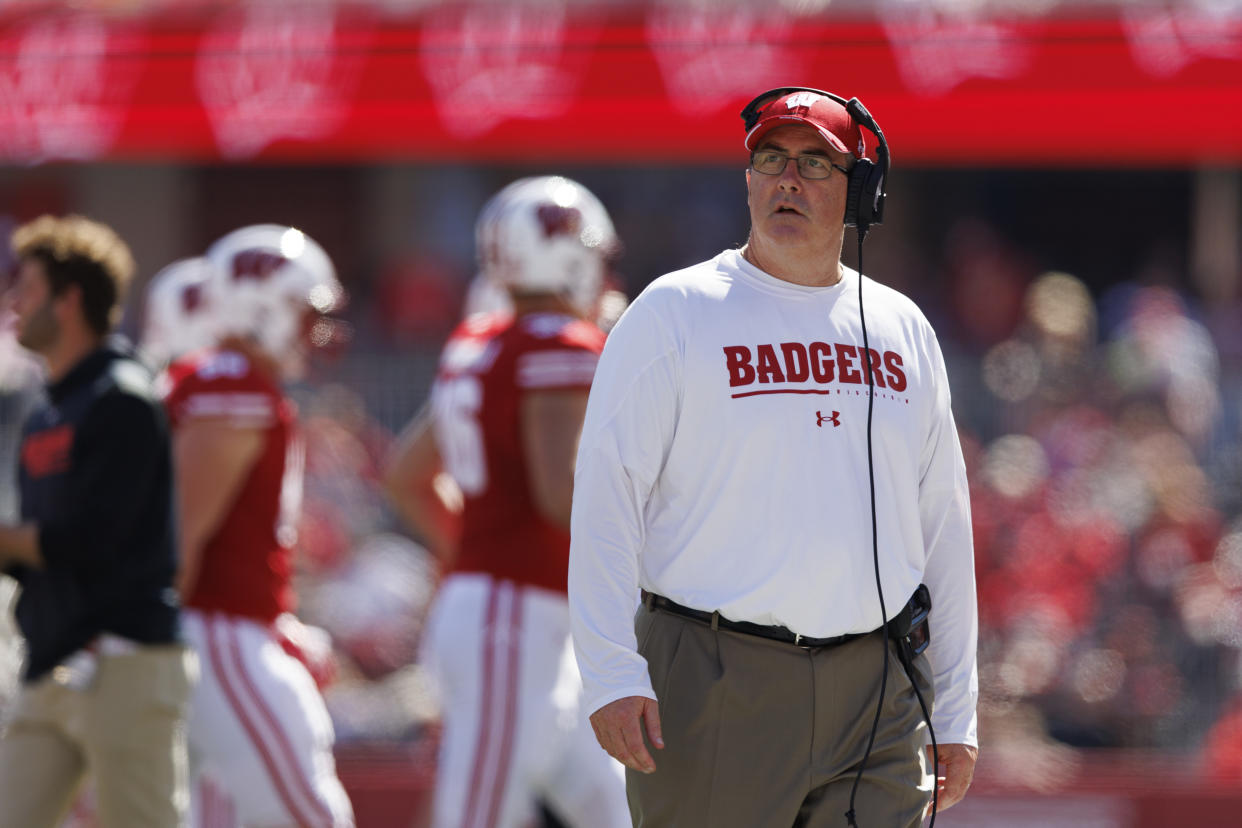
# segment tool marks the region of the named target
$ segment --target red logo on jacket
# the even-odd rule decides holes
[[[21,460],[26,473],[32,478],[40,478],[64,472],[68,469],[74,434],[73,426],[67,424],[28,435],[21,448]]]
[[[834,428],[841,425],[839,417],[840,413],[839,411],[834,410],[828,415],[824,415],[821,411],[817,410],[816,412],[817,420],[817,426],[822,428],[825,422],[830,422]]]

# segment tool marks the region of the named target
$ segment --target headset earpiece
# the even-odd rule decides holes
[[[882,223],[886,195],[883,191],[884,171],[880,165],[865,158],[859,158],[851,169],[848,184],[847,203],[844,222],[846,226],[855,227],[864,232],[872,225]]]
[[[849,174],[844,224],[848,227],[857,227],[859,222],[860,206],[864,200],[863,190],[869,177],[868,170],[864,167],[871,167],[869,159],[857,159]]]
[[[890,160],[888,145],[882,131],[872,116],[858,98],[851,98],[844,106],[855,122],[875,135],[877,142],[876,150],[877,162],[873,162],[866,158],[858,158],[851,171],[845,225],[855,227],[864,235],[873,224],[882,224],[886,195],[884,191]]]

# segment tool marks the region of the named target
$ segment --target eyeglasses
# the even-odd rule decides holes
[[[796,160],[798,172],[801,177],[808,180],[827,179],[834,168],[849,176],[849,170],[821,156],[813,155],[803,155],[795,157],[771,150],[756,150],[751,154],[751,167],[754,171],[768,175],[778,175],[782,173],[791,157]]]

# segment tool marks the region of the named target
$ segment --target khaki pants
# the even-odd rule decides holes
[[[865,751],[879,693],[883,654],[879,632],[836,647],[813,650],[722,629],[643,605],[637,613],[636,628],[640,652],[647,660],[659,706],[665,749],[649,748],[657,767],[652,775],[627,770],[627,792],[635,828],[826,828],[845,825],[853,778]],[[922,810],[930,798],[932,779],[923,749],[927,732],[918,700],[891,643],[885,698],[875,742],[854,802],[858,828],[913,828],[921,823]],[[919,687],[930,709],[933,693],[925,655],[915,661]]]
[[[78,689],[58,681],[58,672],[22,687],[0,745],[0,828],[52,828],[62,820],[88,768],[95,781],[99,822],[106,828],[173,828],[185,824],[188,793],[185,719],[191,683],[197,671],[193,654],[182,645],[145,646],[132,653],[99,656],[89,683]]]

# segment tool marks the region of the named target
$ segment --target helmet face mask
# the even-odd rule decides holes
[[[476,243],[482,272],[487,278],[517,294],[562,294],[579,313],[589,313],[602,287],[608,260],[619,247],[613,223],[602,203],[581,184],[557,175],[516,180],[494,196],[485,206],[476,225]]]
[[[148,283],[145,293],[145,312],[142,336],[142,349],[153,362],[163,365],[189,352],[211,346],[217,339],[219,310],[216,306],[218,287],[218,275],[210,261],[200,256],[174,261],[155,274]]]
[[[314,240],[295,228],[271,224],[243,227],[221,238],[208,249],[207,257],[216,268],[222,286],[221,333],[251,340],[276,361],[287,378],[299,377],[305,368],[306,351],[309,344],[306,334],[314,329],[313,319],[339,309],[344,304],[345,294],[327,254]]]

